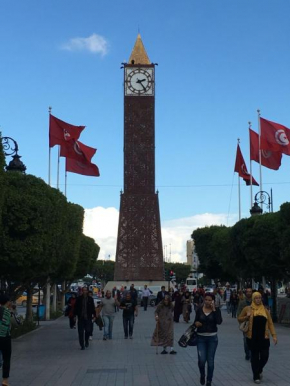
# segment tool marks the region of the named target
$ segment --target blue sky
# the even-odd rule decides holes
[[[40,2],[28,0],[0,1],[0,127],[3,136],[11,136],[17,140],[23,160],[29,172],[48,181],[48,107],[52,105],[52,114],[75,125],[86,125],[80,141],[99,150],[93,160],[99,166],[101,178],[94,178],[68,174],[68,199],[87,208],[115,208],[118,212],[123,179],[123,76],[120,63],[128,60],[139,29],[150,60],[159,64],[156,68],[156,187],[159,191],[161,218],[164,229],[171,229],[171,236],[163,242],[174,244],[174,230],[187,223],[184,238],[189,238],[193,226],[204,225],[203,221],[195,222],[208,212],[207,221],[233,223],[238,213],[237,175],[233,176],[237,139],[241,138],[241,148],[249,168],[248,121],[252,121],[252,129],[257,130],[257,108],[261,109],[262,116],[290,127],[290,79],[289,74],[290,52],[290,2],[286,0],[228,0],[138,1],[88,0],[81,2],[76,0]],[[263,189],[269,191],[273,188],[274,210],[278,210],[281,203],[289,200],[290,170],[290,158],[284,155],[281,169],[276,172],[263,168]],[[242,216],[249,216],[249,188],[242,183]],[[52,150],[52,182],[56,181],[56,149]],[[252,166],[254,178],[259,179],[258,164]],[[106,247],[104,240],[104,254],[113,254],[113,247]],[[64,162],[62,161],[61,184],[64,183]],[[184,250],[175,254],[180,257]]]

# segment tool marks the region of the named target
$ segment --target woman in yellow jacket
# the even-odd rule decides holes
[[[244,308],[238,318],[239,322],[249,321],[249,327],[246,334],[248,347],[251,349],[251,362],[254,382],[257,384],[261,383],[263,369],[267,362],[269,357],[270,338],[270,334],[272,335],[274,344],[277,345],[277,337],[272,319],[270,313],[264,306],[262,302],[262,298],[260,292],[254,292],[252,296],[252,301],[251,305]]]

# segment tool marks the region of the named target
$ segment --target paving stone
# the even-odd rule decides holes
[[[63,317],[54,322],[47,323],[43,322],[41,328],[27,335],[21,337],[13,341],[13,351],[10,382],[12,386],[179,386],[192,386],[199,385],[199,373],[197,363],[197,354],[195,346],[184,349],[178,346],[177,341],[188,326],[182,321],[175,325],[175,347],[177,355],[160,355],[162,348],[158,348],[160,353],[156,356],[156,348],[150,346],[151,337],[155,326],[154,315],[154,308],[150,308],[145,312],[141,309],[135,323],[133,340],[125,340],[123,334],[121,312],[116,313],[114,324],[113,340],[102,341],[102,332],[95,327],[93,340],[88,349],[81,351],[78,344],[77,330],[70,330],[68,324],[68,319]],[[212,386],[247,386],[253,384],[250,363],[244,359],[242,334],[238,329],[237,321],[229,316],[223,311],[223,323],[219,328],[219,343],[216,355],[214,378]],[[290,342],[290,330],[282,326],[276,326],[278,337],[278,345],[270,347],[270,357],[264,372],[263,386],[290,386],[290,370],[289,352]]]

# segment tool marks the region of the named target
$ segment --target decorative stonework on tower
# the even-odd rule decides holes
[[[118,281],[127,280],[133,281],[150,280],[164,280],[163,254],[158,196],[155,192],[155,69],[148,57],[139,33],[128,63],[124,65],[124,191],[121,195],[120,210],[114,279]]]

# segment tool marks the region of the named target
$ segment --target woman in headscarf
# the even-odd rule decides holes
[[[190,319],[190,314],[192,311],[192,298],[189,291],[187,290],[186,290],[182,299],[183,309],[182,307],[183,318],[186,323],[188,323]]]
[[[155,328],[151,342],[151,346],[163,346],[163,350],[160,354],[168,354],[167,347],[170,347],[170,354],[177,354],[173,347],[174,338],[173,317],[172,312],[173,314],[173,306],[169,295],[165,295],[164,299],[159,303],[155,311],[156,328]]]
[[[260,292],[254,292],[252,296],[252,301],[251,305],[244,308],[238,318],[239,322],[249,321],[249,327],[246,334],[248,346],[251,352],[251,363],[254,381],[257,385],[261,383],[263,369],[267,362],[269,357],[270,335],[271,333],[275,346],[277,343],[277,337],[272,319],[269,311],[265,307],[262,302],[262,296]]]

